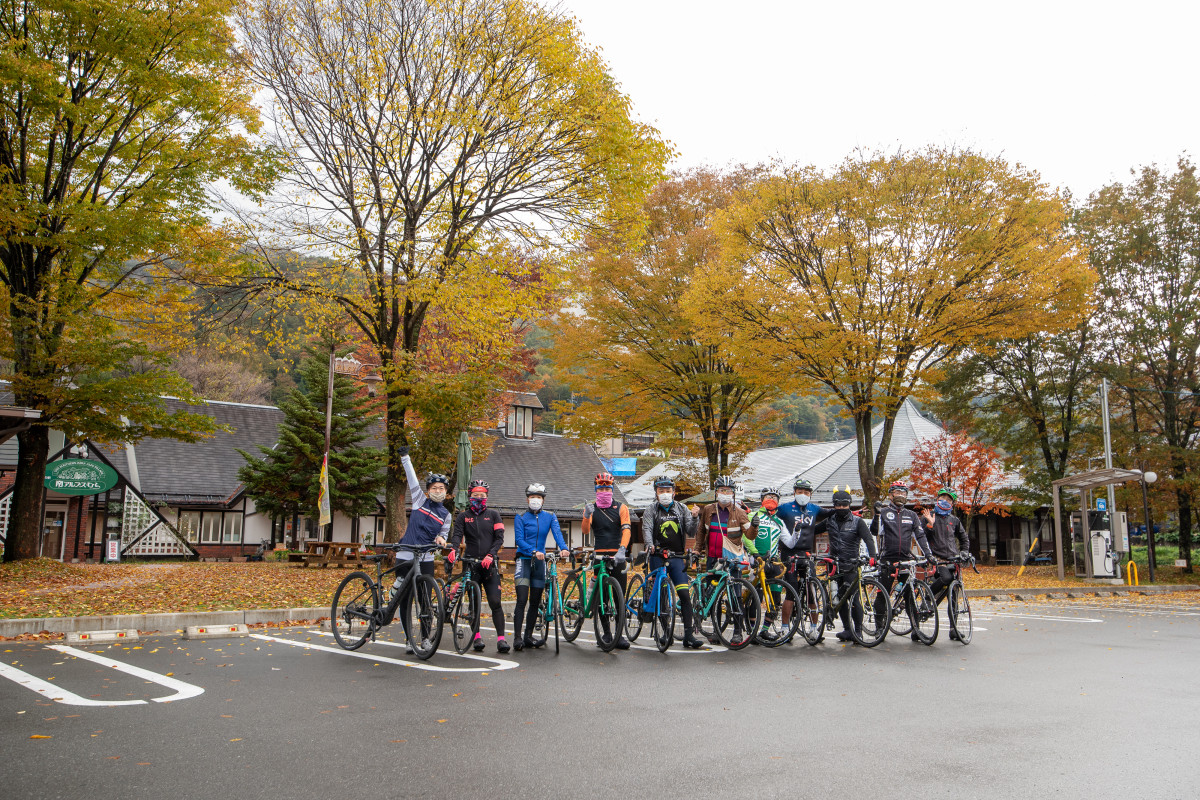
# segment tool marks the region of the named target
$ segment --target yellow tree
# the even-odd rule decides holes
[[[581,438],[592,441],[608,436],[651,431],[666,436],[674,454],[693,455],[693,449],[707,461],[706,474],[697,483],[708,485],[754,443],[760,419],[751,413],[773,393],[775,382],[747,376],[738,357],[720,342],[702,342],[686,313],[684,301],[696,271],[715,265],[719,246],[710,224],[714,213],[728,204],[737,187],[751,179],[746,170],[725,174],[703,169],[680,174],[660,184],[645,202],[640,235],[631,243],[622,228],[588,238],[581,267],[574,279],[576,309],[564,313],[555,324],[555,343],[549,355],[560,375],[581,401],[567,412],[563,424]],[[701,296],[692,300],[701,314],[712,301]],[[699,436],[701,448],[692,448],[690,436]]]
[[[790,168],[766,177],[740,195],[719,221],[725,265],[710,269],[693,287],[688,308],[709,339],[756,362],[761,370],[802,385],[827,387],[844,405],[855,424],[860,476],[869,503],[877,499],[898,408],[907,397],[926,388],[944,361],[963,347],[1035,331],[1060,329],[1078,322],[1094,277],[1066,232],[1067,208],[1063,197],[1047,189],[1033,171],[968,151],[929,148],[919,152],[852,156],[827,175],[813,168]],[[729,281],[730,266],[740,266],[739,280]],[[882,421],[882,433],[876,442],[872,427]]]
[[[242,287],[261,295],[286,293],[349,319],[377,352],[385,379],[388,537],[394,539],[401,529],[406,481],[397,450],[408,445],[408,415],[427,380],[420,362],[424,334],[430,317],[455,320],[479,341],[508,340],[514,323],[546,302],[557,274],[535,268],[549,251],[634,204],[656,179],[668,151],[653,129],[636,122],[598,53],[584,44],[573,19],[529,0],[259,0],[240,15],[251,72],[272,98],[276,144],[286,163],[284,196],[256,221],[263,229],[265,271]],[[329,258],[325,269],[291,269],[271,256],[276,247]]]
[[[5,559],[34,557],[41,528],[44,471],[51,427],[70,437],[129,442],[149,435],[193,438],[214,427],[205,415],[166,413],[160,394],[191,397],[189,385],[167,369],[160,348],[177,334],[185,297],[173,280],[180,268],[224,241],[209,228],[207,188],[222,179],[253,195],[271,180],[248,135],[260,125],[243,74],[234,58],[231,0],[27,0],[0,4],[0,350],[16,403],[42,410],[41,420],[19,436],[20,450]],[[127,363],[148,358],[153,368],[129,373]]]

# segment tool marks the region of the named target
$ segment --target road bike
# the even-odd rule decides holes
[[[715,638],[724,646],[733,650],[743,649],[754,640],[761,618],[761,604],[753,585],[747,580],[733,574],[741,565],[739,560],[719,558],[713,568],[697,574],[690,584],[695,616],[702,634],[711,640]]]
[[[914,559],[885,563],[882,567],[890,570],[894,581],[888,600],[891,610],[890,631],[899,636],[914,634],[917,640],[930,647],[936,640],[939,630],[939,620],[935,596],[928,584],[917,575],[916,568],[927,563],[927,559]]]
[[[533,629],[527,632],[533,642],[539,647],[545,643],[549,635],[549,627],[553,626],[555,638],[555,654],[559,653],[559,642],[560,632],[563,628],[563,615],[562,592],[558,582],[558,573],[557,562],[567,556],[552,551],[545,553],[546,569],[546,586],[539,605],[539,613],[535,616]]]
[[[666,652],[675,639],[674,627],[678,612],[675,588],[670,579],[667,567],[667,560],[671,555],[670,551],[664,549],[657,552],[663,559],[663,565],[650,571],[646,552],[638,555],[635,564],[643,567],[644,575],[635,575],[629,585],[626,602],[625,633],[630,642],[636,641],[643,626],[643,614],[651,622],[651,635],[659,652]]]
[[[774,577],[767,576],[769,559],[759,557],[753,563],[751,573],[751,581],[757,592],[762,610],[762,624],[756,634],[756,643],[768,647],[777,647],[790,643],[795,635],[800,623],[800,618],[797,612],[801,605],[799,594],[783,577],[783,569]]]
[[[457,653],[464,653],[470,648],[479,632],[482,600],[482,590],[480,584],[472,578],[476,570],[482,571],[481,560],[463,556],[458,559],[463,565],[462,570],[457,579],[445,588],[445,622],[450,622],[454,648]],[[453,566],[447,562],[447,574]]]
[[[973,623],[969,603],[962,580],[963,565],[968,565],[979,575],[974,556],[968,554],[959,556],[944,563],[953,565],[954,573],[953,579],[949,586],[935,597],[935,603],[939,603],[943,597],[949,597],[947,605],[948,618],[951,629],[951,638],[969,646],[973,633]]]
[[[890,606],[886,601],[887,594],[882,584],[876,578],[864,575],[864,567],[870,563],[869,559],[861,557],[851,561],[855,566],[853,572],[843,575],[838,569],[836,560],[829,557],[822,557],[817,560],[827,565],[828,571],[824,579],[827,589],[832,581],[838,581],[838,592],[829,591],[831,599],[826,616],[826,626],[832,629],[834,618],[843,606],[849,606],[853,615],[853,607],[856,602],[862,610],[862,625],[850,624],[850,632],[855,642],[866,647],[874,647],[883,641],[886,636],[890,619]],[[880,598],[881,605],[876,606],[876,598]]]
[[[563,637],[569,642],[576,640],[585,617],[592,617],[597,644],[605,652],[611,651],[616,645],[625,626],[626,610],[625,596],[617,579],[610,574],[615,564],[615,557],[611,555],[597,555],[592,548],[580,548],[572,553],[579,555],[582,566],[566,575],[562,588],[562,603]],[[589,571],[594,574],[589,582],[581,574]]]
[[[443,596],[436,579],[420,572],[420,559],[427,553],[440,549],[437,545],[418,546],[399,544],[382,546],[387,550],[412,552],[414,559],[410,562],[400,562],[384,571],[381,563],[392,556],[388,553],[365,556],[366,560],[375,562],[376,577],[361,571],[352,572],[341,581],[334,593],[330,618],[333,637],[341,648],[354,651],[368,640],[374,641],[377,631],[393,621],[403,599],[402,621],[409,644],[420,659],[426,660],[436,653],[442,634]],[[384,601],[383,578],[410,563],[411,567]]]
[[[798,619],[799,631],[801,635],[810,646],[815,646],[823,640],[829,605],[829,595],[825,584],[817,575],[817,558],[812,552],[806,552],[803,556],[797,555],[789,557],[787,563],[789,572],[797,575],[798,597],[798,605],[793,613]],[[804,565],[804,578],[799,580],[800,565]]]

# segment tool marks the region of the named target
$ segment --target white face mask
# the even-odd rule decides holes
[[[543,502],[543,498],[535,496],[528,498],[528,505],[531,510],[538,511],[542,508]]]
[[[796,493],[794,496],[796,502],[800,505],[807,505],[810,500],[810,495],[800,493]]]
[[[443,502],[446,497],[446,490],[442,487],[437,489],[432,489],[427,493],[430,499],[437,503]]]
[[[673,500],[673,493],[660,493],[657,495],[659,503],[665,506],[670,504]]]
[[[733,500],[733,493],[717,493],[716,498],[718,503],[723,506],[728,506],[732,504]]]

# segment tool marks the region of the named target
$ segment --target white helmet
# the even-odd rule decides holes
[[[545,497],[546,493],[545,486],[540,483],[535,482],[528,485],[526,491],[526,495],[527,497],[535,495]]]

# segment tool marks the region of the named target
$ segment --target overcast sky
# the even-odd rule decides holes
[[[1067,187],[1079,198],[1113,180],[1127,180],[1129,168],[1153,162],[1172,167],[1180,153],[1200,154],[1200,105],[1198,101],[1200,4],[1189,2],[946,2],[665,2],[661,0],[565,0],[560,7],[578,17],[587,42],[600,47],[641,119],[655,124],[679,151],[675,167],[777,159],[828,167],[860,147],[893,149],[934,143],[966,145],[1034,168],[1052,185]]]

